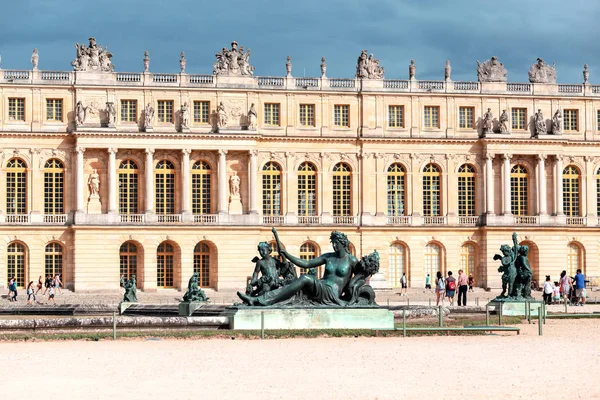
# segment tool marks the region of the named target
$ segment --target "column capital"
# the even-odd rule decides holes
[[[495,158],[495,154],[493,153],[486,153],[485,155],[485,159],[488,160],[493,160]]]
[[[584,161],[587,162],[591,162],[595,161],[595,157],[591,156],[584,156]]]
[[[227,155],[228,151],[228,150],[223,149],[219,149],[218,152],[219,156],[223,157]]]
[[[81,154],[85,153],[86,149],[85,147],[76,147],[75,150],[76,153],[83,153]]]
[[[190,156],[191,152],[191,149],[182,149],[181,151],[184,156]]]
[[[116,154],[118,151],[118,149],[116,148],[108,148],[107,150],[109,154]]]
[[[149,155],[153,155],[155,153],[155,149],[151,148],[146,148],[145,151],[146,154]]]
[[[512,159],[513,155],[508,153],[504,154],[503,153],[502,157],[504,160],[508,160],[510,161]]]
[[[249,153],[250,157],[257,157],[259,152],[258,150],[254,149],[253,150],[249,150]]]
[[[537,154],[537,160],[540,161],[545,161],[547,159],[547,155],[545,154]]]
[[[560,154],[558,154],[554,156],[556,161],[558,161],[562,162],[564,159],[564,155]]]

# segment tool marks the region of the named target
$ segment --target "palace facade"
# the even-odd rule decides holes
[[[216,290],[245,288],[259,241],[273,242],[271,228],[275,226],[288,252],[308,258],[330,251],[329,232],[337,229],[347,234],[358,257],[376,250],[381,254],[381,270],[371,283],[378,287],[398,287],[404,271],[412,287],[423,287],[426,275],[462,269],[474,275],[478,287],[500,287],[499,263],[492,258],[517,230],[521,244],[527,244],[535,280],[580,268],[590,277],[600,276],[599,216],[600,212],[600,84],[557,84],[553,82],[514,83],[480,74],[478,82],[452,82],[448,64],[445,81],[417,80],[413,63],[409,80],[385,80],[381,68],[359,58],[356,79],[328,79],[324,59],[321,78],[294,78],[289,60],[286,77],[255,77],[247,56],[236,44],[218,56],[213,75],[187,75],[183,53],[180,74],[150,73],[148,59],[143,73],[113,72],[109,56],[91,40],[89,47],[79,48],[73,71],[38,71],[36,58],[32,70],[0,70],[0,286],[13,274],[21,287],[45,274],[61,273],[67,287],[80,292],[118,288],[120,275],[136,274],[139,287],[148,291],[167,288],[184,289],[194,270],[200,273],[202,286]],[[498,75],[490,61],[485,65]]]

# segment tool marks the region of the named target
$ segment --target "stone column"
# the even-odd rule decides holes
[[[249,214],[258,214],[257,203],[257,179],[258,159],[257,161],[258,150],[249,150],[249,174],[248,172],[249,179],[248,185],[249,197]]]
[[[495,155],[491,153],[487,153],[485,156],[486,162],[486,182],[485,180],[486,188],[486,214],[490,215],[494,215],[494,190],[493,167],[493,160]]]
[[[555,155],[555,187],[556,199],[555,206],[556,204],[555,214],[559,216],[564,215],[563,208],[563,184],[562,180],[563,166],[563,155]]]
[[[82,147],[77,147],[76,150],[77,163],[76,180],[76,213],[84,213],[84,154],[86,149]]]
[[[218,173],[218,214],[228,214],[227,199],[227,185],[226,162],[226,158],[227,150],[219,150]]]
[[[547,215],[547,203],[546,182],[545,163],[546,155],[542,154],[537,154],[538,164],[538,198],[539,196],[538,213],[540,215]]]
[[[191,198],[190,193],[190,159],[191,149],[182,149],[182,201],[181,210],[182,214],[190,214],[191,212],[190,202]]]
[[[113,148],[109,148],[108,151],[109,156],[108,169],[108,213],[112,214],[117,212],[117,195],[116,158],[116,154],[119,149]]]
[[[154,214],[154,166],[153,155],[155,150],[149,148],[145,150],[146,156],[145,168],[146,192],[145,198],[146,202],[146,213],[150,214]]]
[[[503,182],[503,215],[512,215],[511,208],[511,187],[510,180],[511,166],[511,162],[512,155],[508,154],[503,154],[503,173],[504,177]]]

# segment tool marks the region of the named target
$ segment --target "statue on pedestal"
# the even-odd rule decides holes
[[[102,46],[97,46],[95,38],[91,37],[89,40],[89,47],[84,44],[79,45],[78,43],[75,44],[76,48],[76,59],[71,64],[75,71],[87,71],[110,72],[114,72],[114,66],[111,61],[113,55],[105,47],[103,50]]]
[[[256,111],[254,103],[252,103],[250,108],[248,112],[248,130],[249,130],[253,131],[257,129],[257,111]]]
[[[538,58],[537,63],[532,65],[529,71],[529,81],[532,83],[556,83],[556,72],[555,65],[549,66],[546,64],[542,58]]]
[[[287,56],[286,67],[286,75],[287,77],[291,77],[292,68],[291,57],[289,56]]]
[[[38,50],[37,48],[34,48],[31,58],[32,68],[34,70],[38,70],[39,57]]]
[[[181,129],[185,129],[189,128],[190,117],[190,113],[188,104],[186,101],[181,107]]]
[[[409,67],[409,79],[411,80],[415,79],[416,73],[416,67],[414,59],[411,59]]]
[[[223,48],[222,51],[216,54],[216,61],[213,65],[213,75],[238,76],[252,76],[255,68],[249,64],[250,50],[249,48],[245,53],[242,45],[238,51],[238,43],[234,41],[231,43],[232,49]]]
[[[493,115],[491,111],[491,108],[488,108],[486,113],[484,114],[483,123],[483,130],[485,135],[494,133],[493,132]]]
[[[152,127],[153,120],[154,116],[154,109],[150,103],[149,103],[145,106],[144,111],[144,127],[147,129],[151,129]]]
[[[509,133],[509,129],[508,124],[509,119],[508,114],[506,110],[503,110],[499,120],[500,133]]]
[[[327,65],[326,62],[325,57],[322,57],[320,66],[321,74],[321,78],[327,77],[326,76]]]
[[[357,70],[356,77],[363,79],[383,79],[384,75],[384,68],[379,65],[379,60],[375,59],[373,55],[367,56],[367,50],[363,50],[360,55],[357,62]]]
[[[563,131],[563,118],[559,108],[557,109],[552,119],[552,131],[551,129],[552,134],[557,135],[561,135]]]
[[[587,84],[589,83],[589,71],[588,66],[586,63],[584,66],[583,74],[584,82],[582,83]]]
[[[185,58],[185,53],[183,52],[181,52],[180,57],[180,62],[179,60],[180,68],[180,73],[185,73],[186,66],[187,62]]]
[[[92,173],[89,175],[88,182],[88,186],[90,194],[90,198],[99,196],[99,187],[100,181],[99,176],[96,169],[94,169]]]
[[[445,80],[450,80],[451,78],[451,67],[450,60],[447,60],[445,66]]]
[[[144,68],[144,72],[148,72],[149,70],[150,60],[148,51],[145,51],[144,54],[143,62]]]
[[[125,282],[124,287],[125,291],[123,299],[123,302],[138,302],[137,296],[136,281],[136,275],[132,275],[130,279]]]
[[[88,107],[84,107],[82,101],[78,101],[76,107],[76,126],[80,126],[84,125],[87,114]]]
[[[113,127],[116,123],[116,109],[114,103],[115,102],[106,102],[106,111],[108,119],[108,125]]]
[[[541,109],[538,109],[537,114],[536,112],[534,120],[535,122],[535,130],[536,136],[543,135],[547,134],[547,129],[546,122],[543,116]]]
[[[203,302],[209,299],[199,285],[199,272],[194,272],[192,276],[188,282],[188,287],[186,292],[183,297],[183,301],[188,302]]]
[[[219,128],[223,128],[227,126],[228,118],[224,105],[221,101],[217,109],[218,118],[217,121],[217,127]]]
[[[529,246],[520,246],[517,240],[517,234],[513,233],[512,237],[513,241],[513,248],[505,244],[500,247],[502,255],[496,254],[492,259],[501,261],[501,265],[498,269],[498,272],[502,272],[502,293],[494,300],[499,301],[532,299],[531,294],[531,283],[532,273],[528,259]]]
[[[239,198],[240,196],[239,190],[240,188],[240,179],[236,172],[234,171],[232,176],[230,178],[230,196],[233,198]]]
[[[478,82],[506,82],[507,78],[506,77],[507,71],[504,67],[502,63],[499,62],[496,56],[493,56],[491,59],[483,63],[477,62]]]

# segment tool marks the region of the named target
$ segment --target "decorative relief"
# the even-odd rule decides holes
[[[238,43],[235,41],[231,43],[231,49],[223,48],[222,51],[216,54],[216,61],[213,65],[213,75],[238,76],[252,76],[255,68],[249,64],[250,50],[249,48],[245,53],[243,45],[238,48]]]
[[[477,66],[478,82],[506,82],[507,80],[506,76],[507,72],[502,63],[499,62],[496,56],[494,56],[490,59],[483,63],[477,62]]]
[[[91,37],[89,40],[89,45],[87,48],[85,44],[80,45],[77,43],[75,44],[76,50],[76,59],[71,64],[75,71],[87,71],[110,72],[114,72],[114,66],[111,61],[113,55],[105,47],[103,50],[102,46],[97,46],[95,38]]]
[[[362,50],[361,55],[358,57],[356,77],[362,79],[384,79],[384,68],[379,64],[379,60],[374,58],[373,54],[367,56],[367,50]]]
[[[536,63],[532,65],[529,71],[529,81],[532,83],[556,83],[556,74],[555,63],[551,66],[547,65],[542,58],[538,58]]]

